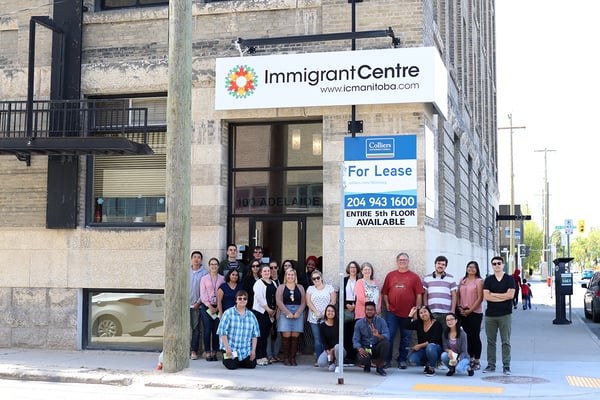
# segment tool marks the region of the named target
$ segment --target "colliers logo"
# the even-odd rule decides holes
[[[254,69],[245,65],[239,65],[228,72],[226,79],[226,87],[229,94],[236,98],[245,98],[253,94],[257,84],[257,77],[254,71]]]
[[[373,139],[366,139],[366,159],[379,158],[395,158],[394,138],[375,138]]]

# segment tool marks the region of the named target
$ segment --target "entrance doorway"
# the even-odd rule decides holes
[[[231,124],[231,153],[229,213],[229,241],[241,245],[244,261],[248,262],[253,248],[261,245],[264,249],[264,256],[281,264],[285,259],[296,260],[299,267],[303,268],[306,257],[311,255],[322,256],[323,186],[322,129],[321,121],[303,122],[281,122],[250,124]]]
[[[295,217],[287,216],[283,217],[271,216],[262,216],[249,219],[249,228],[250,248],[257,246],[263,247],[265,257],[278,261],[280,265],[285,259],[298,260],[298,266],[303,267],[303,260],[310,255],[320,256],[322,251],[322,217],[315,217],[299,216]]]

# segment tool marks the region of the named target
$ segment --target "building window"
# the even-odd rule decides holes
[[[164,310],[164,295],[162,291],[150,290],[146,291],[130,290],[107,290],[85,289],[84,294],[87,333],[84,338],[84,347],[96,349],[119,349],[158,350],[162,349]]]
[[[90,157],[88,192],[91,192],[89,212],[87,219],[88,224],[117,225],[164,225],[165,217],[166,168],[166,96],[107,100],[103,98],[96,108],[99,110],[92,126],[99,134],[112,135],[110,128],[125,122],[127,139],[142,143],[142,135],[146,135],[146,141],[155,154],[129,156],[111,155]],[[133,112],[129,113],[127,121],[114,121],[110,114],[102,111],[102,108],[120,108],[144,108],[148,110],[148,132],[140,132],[136,128],[140,123]],[[119,113],[119,118],[123,118],[123,113]]]
[[[142,7],[162,5],[168,5],[170,1],[166,0],[99,0],[101,10],[108,10],[121,8],[134,7]]]

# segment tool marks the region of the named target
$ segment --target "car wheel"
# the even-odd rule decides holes
[[[592,302],[592,318],[594,322],[600,322],[600,310],[596,310]]]
[[[114,317],[109,315],[103,315],[97,319],[94,325],[93,332],[94,336],[101,337],[105,337],[122,336],[122,329],[121,325],[118,320]]]
[[[590,319],[592,318],[592,314],[586,310],[585,303],[584,305],[584,314],[586,319]]]

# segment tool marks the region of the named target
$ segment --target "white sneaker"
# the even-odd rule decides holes
[[[339,372],[339,367],[337,366],[336,365],[334,373],[335,372],[337,375]]]

